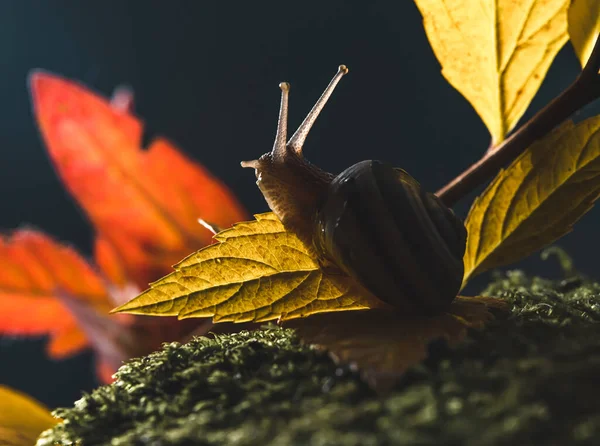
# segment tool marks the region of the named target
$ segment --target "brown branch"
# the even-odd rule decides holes
[[[500,168],[511,162],[529,147],[532,143],[548,134],[557,126],[567,119],[574,113],[600,96],[600,35],[596,41],[593,51],[582,72],[570,86],[539,112],[493,150],[487,152],[484,156],[440,190],[435,193],[446,205],[450,207],[481,184],[497,173]]]

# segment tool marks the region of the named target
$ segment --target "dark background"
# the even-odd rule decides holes
[[[337,172],[364,158],[384,159],[404,168],[430,190],[437,190],[479,157],[490,143],[487,131],[469,104],[442,78],[438,64],[426,40],[418,10],[410,0],[259,2],[154,1],[0,0],[0,227],[6,231],[28,223],[90,254],[92,232],[78,208],[62,188],[49,163],[32,118],[26,82],[28,71],[38,67],[78,80],[108,96],[118,84],[130,84],[136,91],[136,111],[147,123],[147,135],[164,134],[230,185],[251,213],[268,210],[254,182],[253,171],[240,169],[239,160],[253,159],[272,148],[279,103],[279,81],[291,81],[290,133],[301,121],[342,62],[350,69],[306,142],[305,153],[310,160],[328,171]],[[0,382],[26,391],[51,406],[69,405],[84,391],[96,386],[90,353],[57,363],[45,359],[43,340],[18,340],[0,339]],[[581,271],[600,278],[596,252],[600,246],[597,228],[600,211],[594,209],[579,223],[576,230],[561,240]],[[574,79],[580,68],[569,43],[559,55],[527,116],[548,102]],[[536,255],[519,266],[555,277],[561,274],[554,262],[543,264]],[[466,216],[471,196],[455,207],[460,216]],[[598,103],[576,118],[600,112]]]

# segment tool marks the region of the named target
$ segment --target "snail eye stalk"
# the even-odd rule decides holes
[[[288,142],[287,147],[300,155],[302,152],[302,148],[306,138],[311,128],[322,110],[339,82],[344,75],[348,73],[348,68],[344,65],[340,65],[336,74],[331,81],[297,130]]]
[[[287,133],[288,113],[288,107],[290,84],[286,82],[281,82],[279,86],[282,92],[281,97],[281,102],[276,136],[272,152],[273,156],[275,159],[284,157],[286,152]]]
[[[308,134],[317,118],[341,79],[350,70],[344,65],[340,65],[337,72],[311,110],[294,134],[286,145],[287,137],[288,110],[290,83],[285,82],[280,83],[279,86],[282,92],[278,123],[275,141],[271,153],[272,161],[281,162],[288,156],[288,151],[292,151],[301,157],[302,153],[302,148]],[[258,169],[260,165],[259,160],[252,160],[250,161],[241,161],[241,167]]]

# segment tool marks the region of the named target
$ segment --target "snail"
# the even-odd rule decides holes
[[[343,64],[293,136],[287,142],[287,126],[289,83],[280,83],[282,94],[276,137],[273,149],[256,160],[241,162],[242,167],[254,168],[258,186],[271,209],[287,230],[295,233],[317,256],[324,267],[331,266],[352,277],[374,296],[399,310],[425,315],[436,315],[446,310],[460,289],[464,272],[463,257],[466,246],[466,228],[460,219],[434,195],[423,190],[418,182],[403,170],[384,162],[373,160],[359,162],[335,176],[312,164],[303,157],[302,148],[310,129],[341,78],[349,71]]]

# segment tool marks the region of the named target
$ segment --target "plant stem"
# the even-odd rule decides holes
[[[600,35],[596,41],[593,51],[582,72],[570,86],[545,107],[494,149],[490,150],[478,161],[437,192],[436,194],[449,208],[479,185],[491,177],[502,167],[513,160],[527,149],[532,143],[548,134],[557,126],[567,119],[574,113],[600,96]]]

